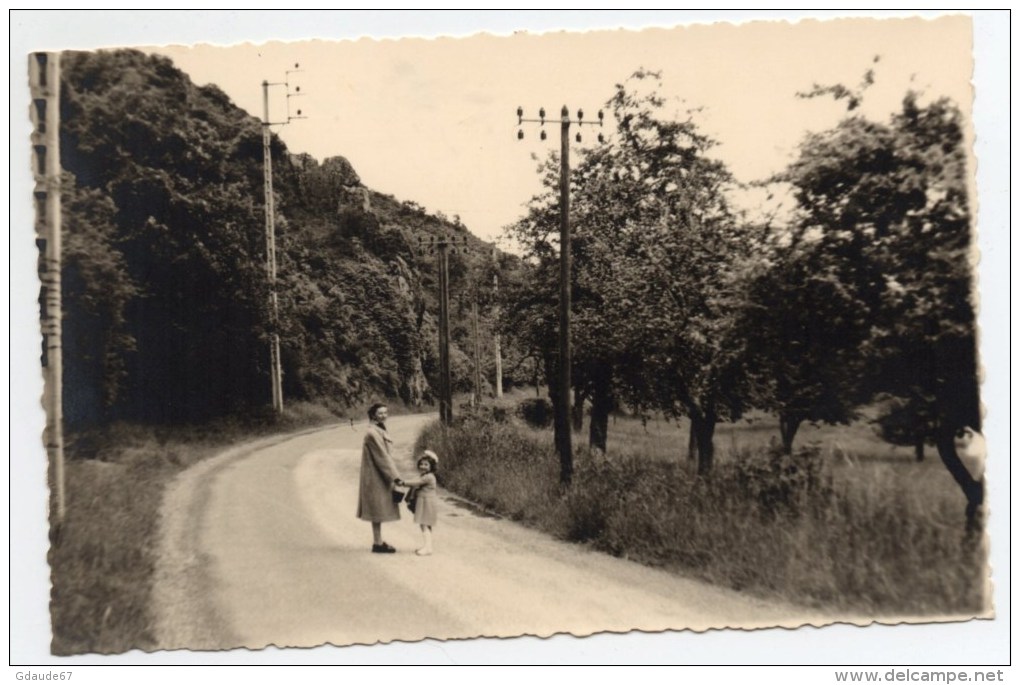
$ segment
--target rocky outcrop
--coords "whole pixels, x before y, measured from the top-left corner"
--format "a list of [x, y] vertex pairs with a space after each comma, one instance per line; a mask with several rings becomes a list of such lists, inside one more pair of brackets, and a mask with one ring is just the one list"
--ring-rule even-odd
[[368, 215], [374, 215], [375, 213], [372, 208], [369, 190], [362, 186], [341, 186], [338, 190], [338, 196], [337, 212], [354, 209]]
[[347, 186], [361, 186], [361, 179], [347, 159], [341, 156], [336, 156], [325, 159], [320, 166], [320, 172], [328, 182], [336, 188]]

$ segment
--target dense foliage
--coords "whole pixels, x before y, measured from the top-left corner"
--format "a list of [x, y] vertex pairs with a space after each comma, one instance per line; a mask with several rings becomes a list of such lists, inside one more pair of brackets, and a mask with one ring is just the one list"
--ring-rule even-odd
[[[736, 184], [689, 112], [676, 114], [658, 94], [659, 75], [643, 70], [618, 87], [608, 102], [609, 143], [577, 149], [571, 182], [574, 425], [590, 406], [589, 444], [604, 451], [611, 411], [621, 407], [691, 420], [689, 448], [704, 475], [712, 471], [714, 426], [756, 408], [779, 415], [782, 445], [788, 454], [803, 422], [848, 422], [865, 403], [886, 408], [879, 425], [886, 439], [918, 445], [931, 441], [966, 494], [972, 515], [983, 499], [983, 488], [960, 463], [952, 439], [965, 426], [980, 430], [970, 232], [962, 117], [953, 102], [922, 103], [911, 93], [887, 123], [857, 115], [858, 95], [836, 127], [808, 135], [788, 169], [771, 180], [789, 187], [798, 206], [792, 219], [779, 225], [733, 212], [728, 199]], [[214, 86], [196, 87], [165, 58], [118, 51], [68, 54], [64, 59], [61, 140], [65, 179], [66, 416], [72, 428], [126, 419], [176, 423], [259, 410], [269, 404], [268, 343], [271, 325], [265, 263], [261, 122], [238, 109]], [[413, 405], [432, 402], [438, 371], [435, 258], [418, 249], [421, 236], [463, 235], [472, 249], [451, 257], [451, 362], [455, 390], [492, 392], [494, 335], [500, 333], [506, 386], [544, 381], [557, 404], [558, 160], [554, 153], [541, 168], [547, 189], [509, 231], [525, 252], [523, 260], [500, 254], [471, 236], [462, 224], [366, 188], [346, 160], [292, 155], [272, 136], [276, 196], [281, 342], [286, 398], [315, 401], [339, 411], [383, 396]], [[816, 88], [809, 96], [843, 96], [839, 88]]]
[[418, 449], [436, 449], [443, 458], [442, 484], [492, 513], [530, 525], [565, 540], [583, 543], [594, 549], [764, 597], [781, 598], [796, 606], [821, 608], [831, 618], [833, 613], [872, 617], [933, 616], [987, 611], [987, 570], [981, 545], [960, 545], [955, 487], [939, 464], [886, 463], [880, 441], [872, 435], [873, 453], [867, 446], [844, 461], [827, 459], [812, 448], [800, 448], [789, 454], [760, 445], [717, 462], [711, 478], [698, 477], [684, 462], [651, 456], [668, 448], [673, 428], [650, 438], [638, 419], [621, 419], [613, 426], [617, 441], [609, 456], [596, 451], [578, 454], [573, 486], [564, 492], [557, 487], [557, 465], [542, 434], [513, 422], [470, 416], [451, 431], [433, 423], [419, 438]]
[[839, 338], [819, 347], [818, 354], [830, 356], [815, 367], [826, 368], [844, 360], [831, 387], [838, 388], [843, 402], [870, 397], [886, 398], [887, 415], [882, 425], [885, 436], [900, 442], [934, 442], [943, 461], [966, 495], [968, 520], [974, 526], [985, 488], [963, 467], [955, 446], [955, 436], [966, 428], [980, 430], [981, 421], [971, 249], [973, 243], [962, 116], [955, 104], [942, 98], [923, 106], [912, 91], [903, 98], [901, 110], [885, 124], [850, 115], [832, 129], [807, 137], [798, 158], [781, 178], [794, 187], [800, 211], [793, 240], [813, 255], [812, 271], [793, 285], [807, 291], [811, 278], [822, 277], [832, 293], [808, 314], [821, 326], [839, 333]]
[[[71, 428], [105, 424], [118, 419], [179, 423], [260, 410], [269, 403], [269, 293], [266, 275], [262, 132], [260, 121], [239, 109], [215, 86], [195, 87], [168, 59], [130, 51], [67, 53], [62, 58], [61, 151], [64, 170], [65, 283], [65, 414]], [[460, 225], [367, 189], [344, 158], [318, 162], [305, 155], [291, 155], [275, 135], [270, 139], [274, 168], [281, 343], [285, 398], [314, 400], [339, 411], [383, 396], [413, 405], [431, 401], [437, 370], [434, 258], [416, 253], [417, 236], [457, 233], [466, 235], [474, 253], [454, 259], [451, 279], [459, 285], [487, 269], [492, 253]], [[454, 358], [465, 360], [467, 316], [454, 311]], [[470, 383], [470, 364], [453, 367], [458, 384]], [[489, 330], [490, 309], [483, 309], [481, 330]]]
[[[965, 427], [980, 428], [971, 252], [962, 115], [953, 103], [941, 99], [923, 106], [912, 92], [886, 124], [853, 113], [863, 94], [851, 99], [848, 115], [833, 128], [807, 135], [790, 167], [770, 181], [783, 184], [797, 202], [793, 218], [780, 224], [737, 215], [726, 200], [736, 185], [725, 167], [711, 156], [712, 141], [699, 131], [690, 115], [671, 114], [656, 90], [658, 75], [642, 71], [618, 88], [608, 105], [615, 128], [607, 145], [580, 151], [571, 179], [574, 413], [590, 402], [590, 446], [605, 450], [608, 412], [620, 405], [691, 419], [690, 449], [704, 475], [712, 470], [714, 427], [719, 420], [737, 420], [750, 407], [779, 415], [782, 449], [791, 454], [798, 427], [805, 422], [845, 423], [857, 418], [860, 407], [877, 403], [887, 411], [878, 422], [885, 438], [901, 443], [932, 442], [967, 497], [970, 521], [983, 499], [983, 485], [971, 477], [955, 452], [954, 436]], [[555, 320], [550, 316], [557, 300], [555, 156], [541, 170], [548, 190], [509, 231], [525, 248], [536, 275], [511, 294], [509, 326], [527, 338], [527, 347], [546, 361], [551, 398], [555, 403]], [[846, 88], [818, 88], [806, 97], [845, 96]]]
[[[634, 408], [690, 417], [701, 470], [710, 471], [713, 455], [712, 433], [718, 420], [739, 417], [743, 408], [743, 376], [739, 373], [744, 346], [736, 326], [734, 300], [751, 241], [727, 203], [725, 192], [733, 183], [727, 168], [708, 154], [715, 143], [700, 132], [691, 119], [673, 120], [657, 92], [658, 75], [640, 71], [628, 83], [620, 85], [608, 104], [614, 128], [608, 144], [583, 151], [571, 179], [572, 262], [574, 366], [572, 374], [577, 407], [591, 399], [590, 445], [604, 450], [609, 412], [624, 402]], [[559, 248], [551, 242], [558, 205], [551, 172], [545, 172], [549, 194], [534, 201], [529, 214], [511, 229], [516, 239], [527, 248], [540, 276], [512, 304], [514, 328], [528, 332], [532, 345], [542, 348], [554, 366], [549, 340], [555, 340], [555, 321], [542, 314], [556, 298], [555, 265]]]

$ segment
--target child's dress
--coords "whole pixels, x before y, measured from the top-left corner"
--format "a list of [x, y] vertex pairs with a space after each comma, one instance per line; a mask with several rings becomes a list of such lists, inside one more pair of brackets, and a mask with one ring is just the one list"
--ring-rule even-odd
[[417, 489], [417, 495], [414, 514], [414, 522], [420, 525], [435, 526], [437, 519], [437, 509], [438, 497], [436, 476], [431, 473], [426, 473], [420, 478], [404, 481], [406, 485]]

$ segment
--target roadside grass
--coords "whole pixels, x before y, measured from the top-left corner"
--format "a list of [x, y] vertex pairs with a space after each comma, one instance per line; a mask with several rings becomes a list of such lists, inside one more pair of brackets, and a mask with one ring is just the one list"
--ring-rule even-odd
[[59, 655], [87, 653], [113, 654], [135, 649], [150, 650], [157, 647], [149, 601], [155, 568], [160, 506], [165, 486], [183, 469], [220, 451], [226, 445], [253, 437], [336, 422], [336, 416], [314, 405], [292, 404], [279, 419], [248, 420], [226, 419], [206, 425], [183, 428], [168, 428], [115, 425], [102, 431], [67, 436], [65, 451], [66, 518], [59, 530], [53, 529], [48, 557], [51, 571], [52, 654]]
[[802, 429], [791, 457], [769, 447], [779, 428], [768, 416], [722, 427], [716, 434], [717, 464], [710, 478], [698, 478], [686, 457], [687, 427], [620, 417], [611, 422], [607, 455], [588, 452], [584, 433], [575, 435], [575, 478], [565, 491], [558, 484], [558, 459], [552, 447], [551, 432], [477, 414], [462, 416], [451, 429], [432, 423], [419, 438], [419, 445], [440, 451], [442, 485], [494, 512], [604, 552], [746, 592], [810, 607], [870, 618], [975, 614], [987, 609], [986, 549], [963, 534], [963, 496], [937, 458], [917, 463], [910, 448], [892, 448], [877, 438], [867, 424]]

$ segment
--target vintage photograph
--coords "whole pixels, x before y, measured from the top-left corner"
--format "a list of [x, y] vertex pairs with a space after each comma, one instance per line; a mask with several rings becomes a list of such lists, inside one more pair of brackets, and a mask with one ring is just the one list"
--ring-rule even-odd
[[28, 89], [34, 235], [14, 225], [11, 240], [35, 241], [44, 430], [33, 453], [45, 458], [49, 651], [54, 656], [372, 646], [432, 641], [673, 632], [741, 635], [773, 629], [921, 629], [921, 624], [986, 624], [997, 619], [988, 521], [1009, 496], [990, 498], [985, 462], [1006, 456], [986, 436], [982, 376], [1004, 372], [981, 359], [973, 18], [946, 15], [681, 23], [652, 27], [405, 37], [65, 46], [21, 55]]

